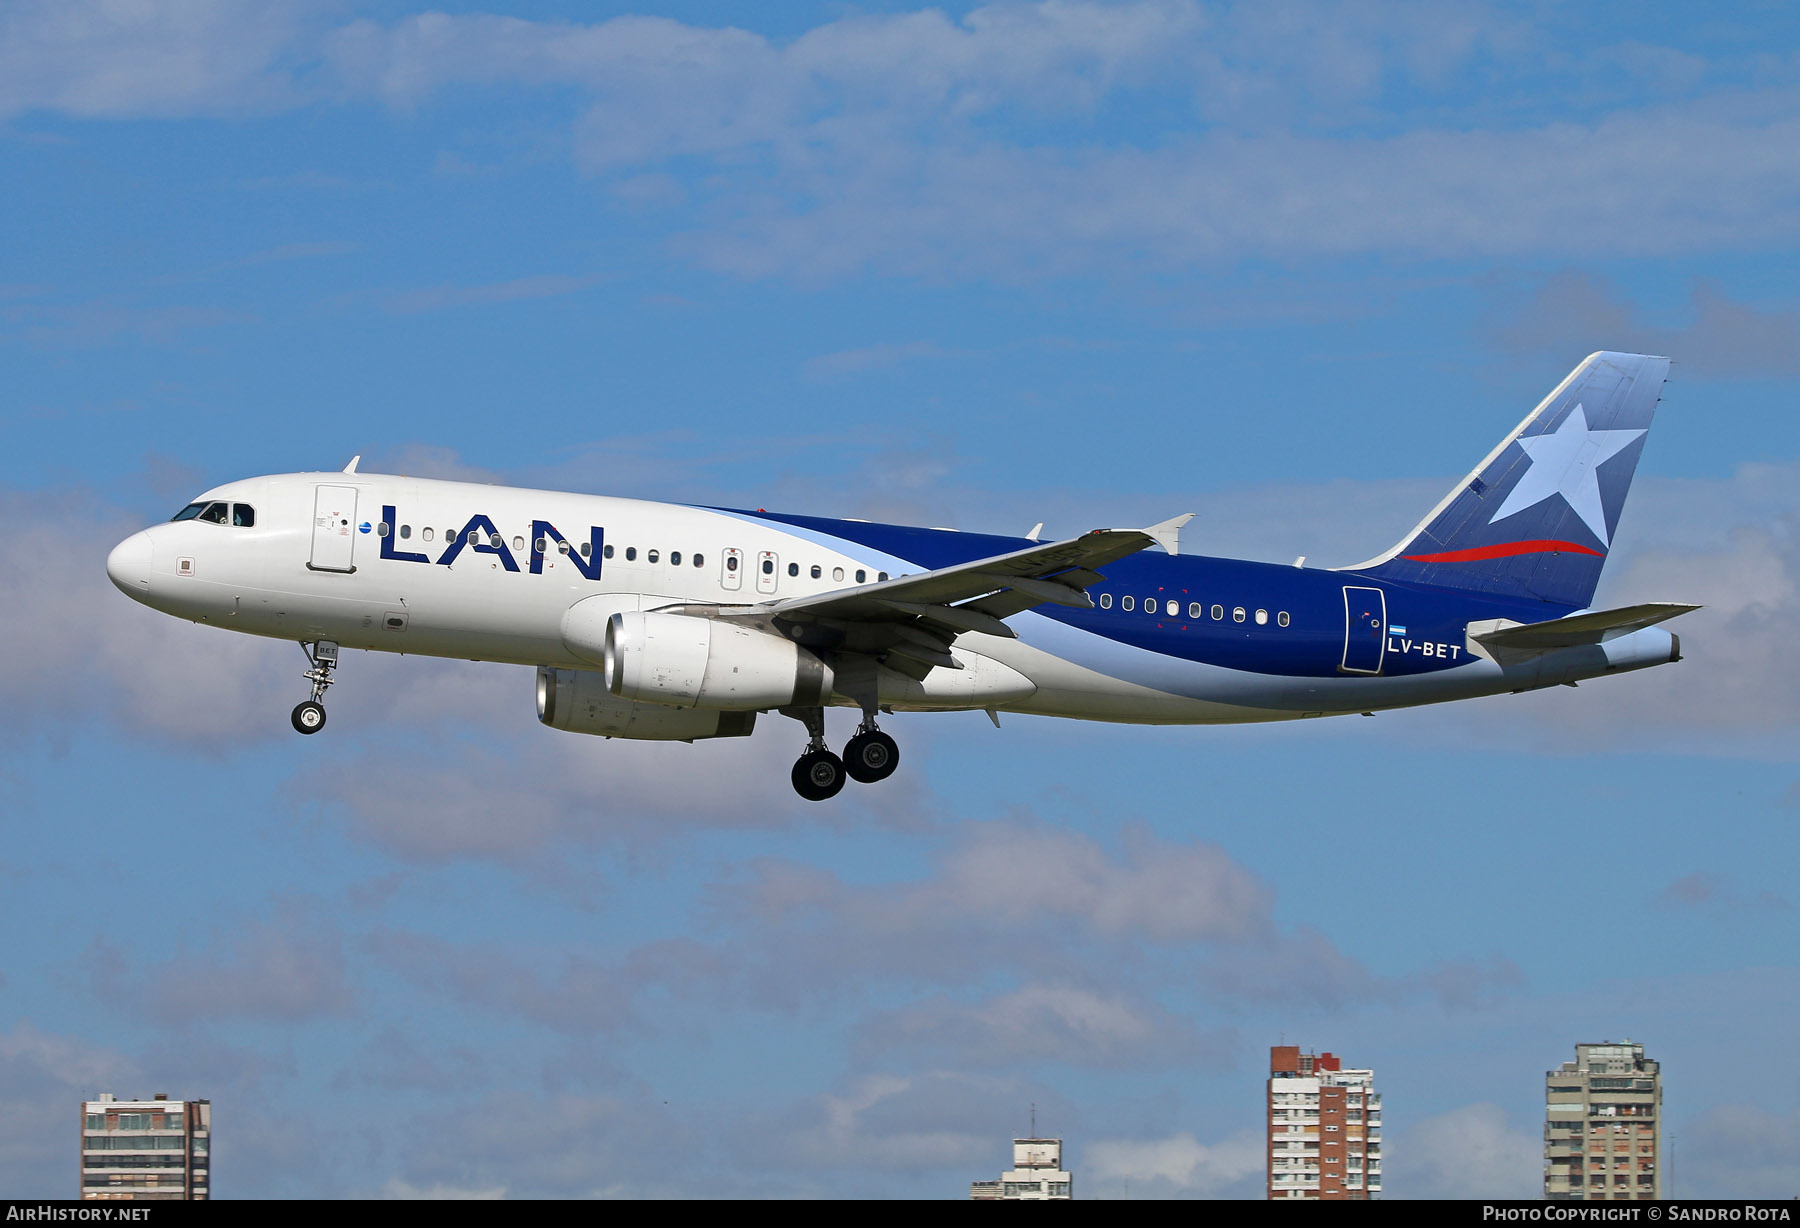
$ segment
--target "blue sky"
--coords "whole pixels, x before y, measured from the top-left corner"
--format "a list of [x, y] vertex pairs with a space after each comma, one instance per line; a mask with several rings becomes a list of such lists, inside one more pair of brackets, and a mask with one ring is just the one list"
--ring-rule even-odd
[[[218, 1196], [955, 1196], [999, 1171], [1034, 1102], [1088, 1196], [1251, 1196], [1260, 1189], [1263, 1057], [1283, 1039], [1375, 1067], [1386, 1101], [1390, 1197], [1536, 1192], [1543, 1074], [1583, 1041], [1630, 1036], [1663, 1061], [1676, 1194], [1790, 1196], [1800, 1185], [1800, 1082], [1779, 1070], [1736, 1076], [1733, 1055], [1780, 1050], [1800, 1012], [1794, 888], [1800, 609], [1800, 31], [1789, 7], [1068, 3], [1005, 5], [453, 5], [19, 1], [0, 12], [0, 415], [8, 647], [0, 656], [1, 1193], [67, 1196], [76, 1102], [103, 1090], [214, 1099]], [[1289, 728], [1150, 730], [961, 715], [893, 721], [907, 760], [889, 784], [809, 807], [786, 784], [798, 728], [774, 719], [744, 744], [626, 745], [549, 732], [533, 721], [529, 670], [414, 659], [349, 658], [321, 739], [291, 735], [301, 654], [162, 618], [112, 591], [102, 565], [112, 543], [218, 481], [364, 460], [364, 468], [1014, 532], [1146, 523], [1194, 509], [1184, 550], [1343, 565], [1385, 548], [1586, 353], [1607, 347], [1676, 358], [1600, 599], [1694, 601], [1679, 666], [1543, 694]]]

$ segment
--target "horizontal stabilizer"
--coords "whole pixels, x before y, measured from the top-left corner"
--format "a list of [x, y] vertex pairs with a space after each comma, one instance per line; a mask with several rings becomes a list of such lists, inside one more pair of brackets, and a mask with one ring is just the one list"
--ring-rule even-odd
[[1591, 612], [1532, 624], [1518, 624], [1508, 620], [1485, 620], [1468, 624], [1467, 638], [1492, 652], [1514, 655], [1529, 655], [1582, 645], [1597, 644], [1640, 630], [1697, 609], [1698, 605], [1679, 603], [1645, 603], [1612, 610]]

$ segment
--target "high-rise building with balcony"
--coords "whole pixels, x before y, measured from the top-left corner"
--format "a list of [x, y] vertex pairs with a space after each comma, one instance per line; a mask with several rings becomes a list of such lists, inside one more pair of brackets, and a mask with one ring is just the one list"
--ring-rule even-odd
[[1381, 1189], [1381, 1104], [1370, 1069], [1345, 1069], [1336, 1055], [1302, 1053], [1296, 1045], [1272, 1047], [1267, 1100], [1268, 1139], [1267, 1196], [1271, 1199], [1364, 1200], [1379, 1196]]
[[1061, 1166], [1062, 1139], [1023, 1138], [1014, 1140], [1014, 1169], [1004, 1173], [998, 1180], [971, 1182], [971, 1200], [1064, 1200], [1072, 1198], [1072, 1177]]
[[1661, 1197], [1661, 1091], [1659, 1063], [1644, 1056], [1644, 1045], [1627, 1041], [1576, 1045], [1576, 1059], [1546, 1073], [1546, 1102], [1544, 1196], [1550, 1199], [1605, 1200], [1653, 1200]]
[[210, 1100], [172, 1101], [162, 1094], [147, 1100], [122, 1100], [104, 1093], [97, 1099], [83, 1103], [81, 1138], [81, 1196], [84, 1200], [107, 1199], [152, 1200], [208, 1200], [210, 1191]]

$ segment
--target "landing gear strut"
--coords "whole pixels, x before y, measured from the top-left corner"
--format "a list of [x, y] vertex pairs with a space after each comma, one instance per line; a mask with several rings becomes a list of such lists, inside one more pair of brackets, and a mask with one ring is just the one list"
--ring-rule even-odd
[[898, 745], [892, 737], [880, 731], [876, 726], [873, 713], [866, 713], [856, 733], [846, 745], [843, 757], [846, 769], [851, 777], [862, 783], [874, 783], [885, 779], [896, 770], [899, 760]]
[[842, 759], [825, 744], [824, 708], [789, 708], [781, 712], [805, 724], [809, 738], [807, 747], [794, 766], [791, 777], [795, 789], [804, 800], [825, 801], [841, 791], [847, 776], [861, 783], [875, 783], [892, 775], [899, 763], [899, 749], [894, 739], [877, 728], [875, 710], [866, 710], [857, 731], [846, 744]]
[[823, 801], [835, 796], [843, 787], [846, 775], [844, 762], [827, 747], [824, 737], [823, 708], [785, 709], [786, 714], [801, 720], [810, 735], [807, 748], [794, 765], [791, 775], [793, 786], [802, 798], [809, 801]]
[[302, 641], [301, 646], [312, 667], [302, 676], [312, 683], [311, 699], [296, 706], [291, 713], [291, 723], [298, 733], [310, 735], [322, 729], [326, 721], [326, 713], [321, 701], [325, 692], [333, 683], [332, 673], [338, 661], [338, 645], [331, 641], [319, 641], [310, 645]]

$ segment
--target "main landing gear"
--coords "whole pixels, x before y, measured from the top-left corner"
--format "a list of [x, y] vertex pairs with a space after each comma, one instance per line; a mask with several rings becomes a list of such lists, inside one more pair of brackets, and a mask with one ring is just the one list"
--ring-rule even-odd
[[857, 733], [847, 742], [842, 759], [830, 750], [825, 741], [823, 708], [783, 710], [806, 725], [809, 737], [807, 748], [794, 765], [791, 775], [793, 786], [802, 798], [811, 801], [825, 801], [841, 791], [847, 775], [861, 783], [873, 783], [890, 777], [899, 764], [898, 744], [875, 726], [874, 713], [866, 713]]
[[333, 682], [332, 673], [338, 661], [338, 644], [330, 641], [319, 641], [310, 645], [303, 642], [301, 646], [312, 667], [302, 676], [312, 683], [312, 695], [310, 700], [301, 703], [292, 710], [291, 721], [296, 732], [309, 735], [322, 729], [326, 721], [326, 713], [321, 701], [325, 692]]

